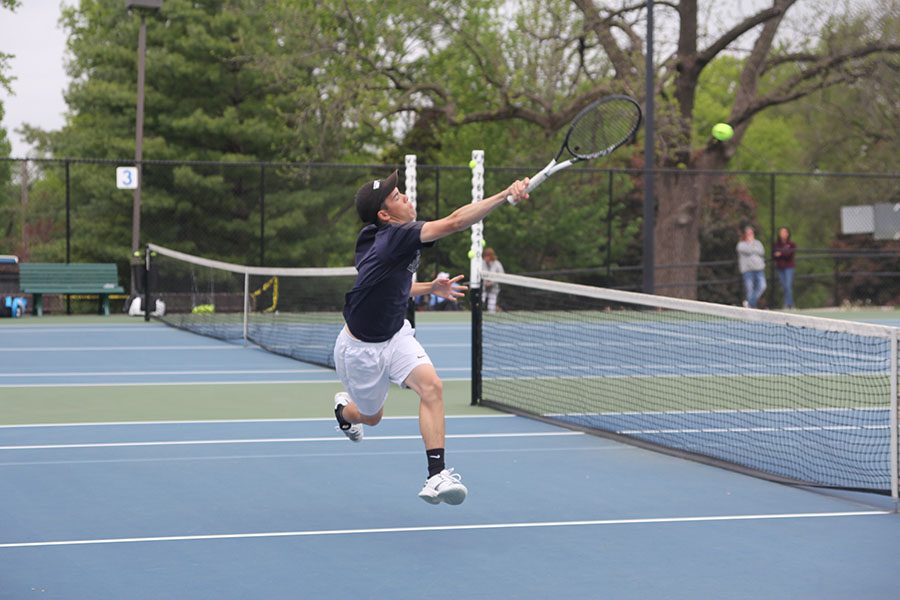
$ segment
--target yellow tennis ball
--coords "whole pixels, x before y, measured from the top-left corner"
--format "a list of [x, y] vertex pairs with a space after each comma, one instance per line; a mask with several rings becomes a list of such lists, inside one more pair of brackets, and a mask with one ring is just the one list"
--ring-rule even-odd
[[725, 123], [717, 123], [712, 129], [712, 134], [715, 139], [722, 141], [726, 141], [732, 138], [734, 132], [733, 128], [729, 125]]
[[486, 240], [482, 239], [481, 242], [482, 247], [485, 247], [486, 245]]
[[475, 256], [475, 251], [470, 249], [467, 255], [470, 260], [474, 258]]
[[468, 163], [468, 166], [472, 169], [473, 169], [477, 166], [477, 162], [473, 159]]

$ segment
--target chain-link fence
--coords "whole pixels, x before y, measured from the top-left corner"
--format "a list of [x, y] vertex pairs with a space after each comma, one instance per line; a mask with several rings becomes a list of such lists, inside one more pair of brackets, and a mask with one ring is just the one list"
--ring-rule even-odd
[[[655, 231], [655, 292], [738, 305], [744, 297], [735, 248], [744, 225], [752, 225], [765, 248], [768, 290], [760, 305], [782, 306], [779, 278], [770, 253], [779, 227], [788, 227], [796, 244], [794, 294], [799, 308], [856, 304], [893, 305], [900, 299], [900, 228], [884, 215], [900, 202], [900, 175], [670, 171], [658, 170], [654, 181], [658, 213]], [[142, 169], [140, 240], [199, 255], [242, 264], [274, 266], [343, 266], [352, 264], [354, 240], [360, 226], [353, 202], [354, 192], [365, 179], [383, 176], [401, 165], [373, 165], [144, 161]], [[642, 171], [575, 168], [560, 172], [536, 190], [530, 201], [493, 213], [485, 223], [485, 240], [495, 249], [506, 271], [637, 291], [643, 283]], [[115, 168], [129, 161], [70, 159], [4, 159], [0, 164], [11, 176], [0, 189], [0, 254], [14, 254], [30, 262], [117, 262], [124, 286], [130, 283], [133, 191], [116, 188]], [[465, 166], [417, 165], [419, 219], [439, 218], [471, 200], [471, 171]], [[424, 253], [419, 279], [429, 278], [440, 271], [467, 273], [469, 237], [457, 234]], [[485, 194], [497, 193], [515, 178], [531, 175], [537, 169], [492, 167], [488, 161], [485, 174]]]

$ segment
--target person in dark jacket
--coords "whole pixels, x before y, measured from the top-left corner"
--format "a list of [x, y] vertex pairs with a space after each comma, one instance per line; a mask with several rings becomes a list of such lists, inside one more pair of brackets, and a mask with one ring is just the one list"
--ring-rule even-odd
[[774, 244], [772, 254], [774, 261], [776, 270], [780, 281], [783, 293], [783, 308], [787, 309], [791, 309], [795, 308], [793, 296], [793, 285], [795, 269], [795, 264], [794, 257], [797, 245], [791, 240], [791, 235], [790, 230], [786, 227], [781, 227], [778, 232], [778, 237]]

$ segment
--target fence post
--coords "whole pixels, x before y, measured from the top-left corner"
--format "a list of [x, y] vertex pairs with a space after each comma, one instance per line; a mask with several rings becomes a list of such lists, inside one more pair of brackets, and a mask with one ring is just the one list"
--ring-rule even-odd
[[610, 169], [608, 173], [608, 200], [607, 223], [607, 249], [606, 264], [607, 268], [606, 277], [606, 286], [611, 288], [611, 256], [612, 234], [612, 215], [613, 193], [613, 173]]
[[260, 164], [259, 187], [259, 200], [260, 222], [259, 245], [259, 262], [260, 266], [265, 266], [265, 164]]
[[[71, 196], [70, 173], [70, 161], [67, 159], [64, 164], [65, 168], [65, 201], [66, 223], [66, 259], [65, 261], [68, 265], [71, 261]], [[66, 293], [66, 313], [71, 316], [71, 296]]]
[[[435, 212], [434, 219], [437, 220], [441, 218], [440, 209], [440, 177], [441, 167], [436, 165], [435, 172]], [[440, 251], [434, 252], [435, 260], [435, 265], [434, 272], [435, 274], [441, 271], [440, 255]]]
[[[771, 239], [770, 254], [777, 239], [777, 234], [775, 222], [776, 186], [775, 174], [773, 172], [770, 176], [770, 231]], [[768, 272], [769, 285], [767, 286], [768, 292], [768, 309], [773, 308], [775, 295], [774, 286], [774, 266], [771, 260], [765, 261], [769, 266]]]
[[70, 173], [70, 161], [67, 159], [64, 164], [65, 168], [65, 196], [66, 218], [66, 263], [71, 263], [71, 219], [70, 215], [71, 211], [71, 196]]

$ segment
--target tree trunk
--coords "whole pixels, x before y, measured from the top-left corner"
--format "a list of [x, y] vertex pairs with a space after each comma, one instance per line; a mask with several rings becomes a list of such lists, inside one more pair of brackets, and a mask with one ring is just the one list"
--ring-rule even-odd
[[698, 187], [700, 177], [682, 173], [665, 173], [658, 176], [657, 194], [658, 215], [654, 233], [655, 265], [654, 287], [657, 294], [692, 299], [696, 299], [697, 266], [700, 254], [699, 239], [701, 202], [705, 191]]
[[657, 175], [655, 188], [657, 200], [657, 217], [654, 232], [655, 294], [690, 299], [697, 299], [698, 269], [701, 255], [700, 236], [702, 208], [712, 188], [712, 184], [718, 175], [706, 171], [722, 169], [727, 162], [727, 151], [720, 145], [702, 151], [689, 168], [696, 171], [667, 172]]

